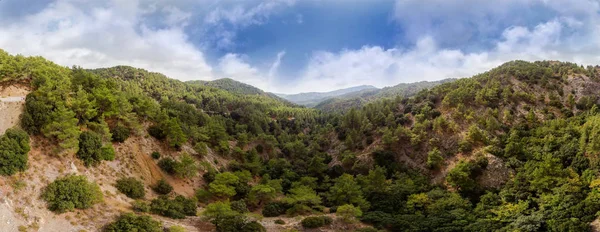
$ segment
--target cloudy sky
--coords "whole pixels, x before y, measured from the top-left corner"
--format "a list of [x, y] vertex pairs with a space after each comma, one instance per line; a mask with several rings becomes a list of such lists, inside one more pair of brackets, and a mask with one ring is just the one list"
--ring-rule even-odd
[[272, 0], [268, 1], [240, 0], [235, 1], [199, 0], [105, 0], [101, 1], [73, 0], [0, 0], [0, 48], [14, 54], [40, 55], [64, 66], [78, 65], [87, 68], [108, 67], [118, 65], [129, 65], [163, 73], [170, 77], [182, 80], [209, 80], [228, 77], [274, 92], [291, 93], [310, 91], [325, 91], [365, 84], [380, 87], [424, 80], [437, 80], [452, 77], [465, 77], [485, 71], [509, 60], [559, 60], [576, 62], [582, 64], [600, 64], [600, 2], [596, 0], [506, 0], [496, 1], [462, 0], [451, 1], [443, 0]]

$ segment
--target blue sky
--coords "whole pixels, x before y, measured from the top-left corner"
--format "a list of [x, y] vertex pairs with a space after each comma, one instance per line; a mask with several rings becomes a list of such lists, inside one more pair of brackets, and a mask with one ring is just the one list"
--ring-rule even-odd
[[78, 65], [88, 68], [129, 65], [163, 73], [179, 80], [210, 80], [228, 77], [274, 92], [292, 93], [310, 91], [325, 91], [365, 84], [380, 87], [424, 80], [437, 80], [452, 77], [468, 77], [514, 59], [533, 60], [560, 60], [588, 64], [600, 64], [600, 3], [596, 0], [508, 0], [496, 1], [462, 0], [453, 1], [435, 0], [424, 1], [420, 0], [274, 0], [266, 1], [244, 0], [174, 0], [170, 1], [148, 0], [119, 0], [97, 1], [71, 0], [1, 0], [0, 5], [0, 48], [16, 54], [40, 55], [64, 66]]

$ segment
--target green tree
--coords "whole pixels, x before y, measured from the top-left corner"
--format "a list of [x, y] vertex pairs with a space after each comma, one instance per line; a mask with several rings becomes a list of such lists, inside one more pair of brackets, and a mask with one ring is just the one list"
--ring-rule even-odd
[[369, 203], [365, 199], [361, 190], [360, 185], [355, 181], [353, 176], [348, 174], [344, 174], [338, 178], [334, 180], [334, 184], [329, 190], [327, 195], [327, 199], [331, 202], [336, 205], [352, 204], [358, 206], [364, 210], [368, 209]]
[[97, 106], [95, 101], [91, 95], [89, 94], [79, 86], [78, 90], [75, 93], [75, 97], [71, 98], [70, 107], [75, 113], [76, 117], [80, 123], [86, 123], [98, 115]]
[[432, 169], [436, 169], [439, 168], [443, 161], [443, 158], [440, 151], [436, 148], [435, 148], [428, 152], [427, 163], [428, 168]]
[[215, 202], [207, 205], [202, 213], [202, 216], [207, 219], [211, 221], [214, 221], [213, 224], [218, 227], [221, 218], [235, 215], [238, 213], [231, 209], [231, 206], [229, 202], [229, 201], [224, 201], [226, 202]]
[[30, 151], [29, 138], [28, 134], [24, 131], [15, 127], [10, 129], [6, 130], [5, 134], [0, 137], [0, 175], [12, 175], [20, 171], [25, 171], [27, 167], [28, 153]]
[[78, 121], [75, 117], [75, 113], [63, 105], [59, 105], [57, 109], [50, 114], [51, 121], [41, 129], [46, 137], [52, 137], [57, 139], [61, 148], [66, 149], [76, 148], [78, 145], [78, 138], [81, 130], [77, 127]]
[[342, 218], [343, 221], [347, 223], [351, 223], [355, 222], [358, 217], [362, 216], [362, 212], [359, 208], [354, 206], [350, 204], [347, 204], [340, 206], [337, 208], [336, 215], [341, 218]]
[[166, 133], [168, 145], [172, 147], [179, 148], [187, 141], [187, 138], [183, 132], [180, 125], [178, 120], [176, 118], [172, 118], [167, 122], [166, 127]]
[[181, 178], [190, 178], [198, 175], [198, 166], [194, 158], [185, 152], [180, 158], [179, 162], [175, 165], [174, 170], [176, 175]]
[[303, 185], [299, 185], [289, 190], [289, 192], [286, 196], [283, 201], [284, 202], [291, 205], [300, 204], [310, 206], [315, 206], [321, 204], [321, 198], [317, 194], [315, 190], [307, 186]]
[[216, 175], [215, 180], [209, 184], [209, 190], [213, 195], [221, 197], [230, 197], [236, 195], [235, 185], [239, 183], [239, 177], [230, 172], [223, 172], [225, 173], [220, 173]]
[[114, 159], [114, 150], [110, 147], [102, 148], [102, 137], [98, 134], [94, 132], [90, 131], [86, 131], [82, 132], [79, 138], [79, 149], [77, 153], [77, 157], [83, 161], [86, 166], [95, 166], [99, 164], [103, 160], [109, 160]]
[[62, 177], [57, 179], [46, 187], [43, 192], [42, 197], [47, 203], [49, 210], [56, 212], [61, 213], [75, 209], [85, 209], [89, 208], [93, 205], [102, 201], [103, 197], [101, 190], [95, 183], [88, 182], [87, 178], [84, 176], [68, 175], [70, 176]]
[[266, 202], [268, 202], [274, 199], [280, 192], [275, 189], [274, 187], [264, 184], [259, 184], [252, 187], [248, 196], [249, 201], [253, 204], [257, 205], [261, 205]]

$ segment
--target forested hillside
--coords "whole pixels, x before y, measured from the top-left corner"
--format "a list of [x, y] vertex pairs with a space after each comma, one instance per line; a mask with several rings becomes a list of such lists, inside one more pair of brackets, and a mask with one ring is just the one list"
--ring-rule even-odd
[[404, 98], [410, 97], [425, 89], [430, 88], [448, 82], [454, 81], [456, 79], [443, 79], [445, 80], [429, 82], [424, 81], [413, 83], [403, 83], [393, 86], [380, 89], [366, 89], [356, 92], [352, 92], [331, 98], [318, 103], [313, 107], [325, 112], [345, 112], [352, 108], [359, 108], [370, 102], [383, 99], [384, 98], [394, 98], [398, 96]]
[[360, 92], [367, 92], [376, 91], [378, 90], [375, 86], [361, 85], [363, 86], [358, 86], [326, 92], [310, 92], [294, 94], [275, 94], [294, 103], [310, 107], [313, 107], [326, 100], [350, 94], [354, 94]]
[[[313, 229], [327, 231], [590, 231], [600, 207], [600, 117], [597, 93], [600, 89], [599, 68], [560, 62], [539, 62], [511, 61], [482, 74], [441, 84], [421, 91], [411, 97], [389, 96], [341, 113], [327, 113], [295, 106], [263, 94], [246, 94], [199, 84], [183, 83], [160, 74], [125, 66], [92, 70], [62, 67], [38, 57], [12, 56], [0, 50], [0, 79], [2, 86], [18, 82], [27, 83], [34, 89], [27, 97], [19, 128], [10, 129], [0, 139], [0, 172], [6, 182], [24, 176], [38, 176], [39, 167], [52, 165], [65, 160], [72, 162], [66, 169], [80, 169], [77, 175], [58, 170], [42, 182], [42, 189], [18, 187], [35, 185], [31, 179], [21, 178], [9, 186], [15, 195], [36, 194], [45, 205], [42, 209], [62, 219], [66, 215], [86, 215], [100, 207], [109, 212], [103, 219], [72, 220], [72, 225], [91, 231], [158, 231], [205, 230], [228, 231], [289, 231]], [[161, 169], [147, 173], [153, 178], [134, 172], [141, 164]], [[127, 149], [136, 146], [156, 147], [156, 152], [140, 153]], [[116, 178], [107, 172], [122, 162], [128, 163]]]

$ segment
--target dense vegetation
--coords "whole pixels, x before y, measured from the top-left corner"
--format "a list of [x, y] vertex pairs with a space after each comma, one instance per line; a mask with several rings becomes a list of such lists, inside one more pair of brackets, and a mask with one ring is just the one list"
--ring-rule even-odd
[[[275, 98], [259, 94], [249, 94], [198, 84], [186, 84], [155, 73], [129, 67], [88, 70], [60, 67], [40, 58], [27, 58], [0, 53], [0, 72], [11, 80], [30, 79], [34, 91], [28, 95], [21, 126], [30, 134], [43, 136], [55, 144], [54, 152], [61, 155], [76, 154], [90, 169], [114, 157], [111, 141], [122, 142], [130, 136], [151, 135], [175, 151], [188, 147], [194, 148], [196, 153], [186, 150], [176, 157], [153, 155], [162, 169], [175, 178], [186, 179], [201, 175], [205, 182], [192, 198], [163, 195], [150, 201], [134, 203], [137, 210], [178, 219], [196, 215], [198, 203], [205, 207], [201, 214], [220, 231], [265, 231], [247, 212], [261, 212], [264, 217], [305, 215], [304, 227], [326, 226], [332, 222], [321, 213], [333, 212], [346, 224], [361, 222], [390, 231], [588, 231], [600, 208], [600, 111], [596, 94], [600, 88], [598, 67], [582, 67], [570, 63], [513, 61], [476, 76], [441, 84], [406, 98], [400, 96], [383, 98], [341, 113], [324, 114], [315, 110], [292, 106]], [[51, 210], [60, 212], [89, 206], [98, 199], [97, 188], [82, 177], [70, 176], [58, 179], [47, 187], [44, 196]], [[229, 161], [216, 169], [202, 159], [209, 155]], [[153, 189], [160, 194], [169, 194], [173, 189], [159, 182]], [[122, 224], [136, 224], [137, 216], [129, 215]], [[91, 198], [68, 197], [73, 191]]]
[[345, 112], [353, 108], [359, 108], [371, 102], [387, 98], [403, 97], [402, 98], [410, 97], [425, 89], [431, 88], [444, 83], [453, 81], [456, 79], [443, 79], [445, 80], [429, 82], [424, 81], [413, 83], [403, 83], [393, 86], [380, 89], [365, 89], [360, 91], [352, 92], [324, 100], [315, 105], [313, 107], [325, 112]]

